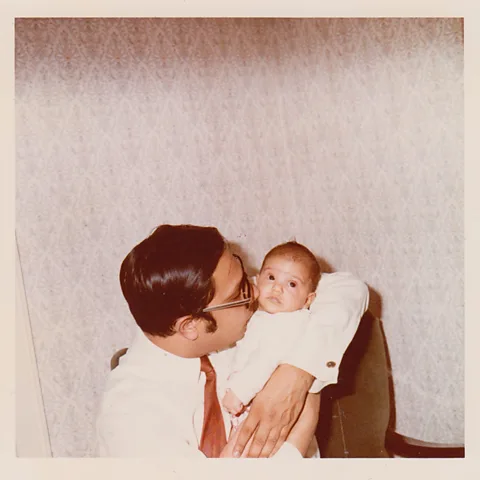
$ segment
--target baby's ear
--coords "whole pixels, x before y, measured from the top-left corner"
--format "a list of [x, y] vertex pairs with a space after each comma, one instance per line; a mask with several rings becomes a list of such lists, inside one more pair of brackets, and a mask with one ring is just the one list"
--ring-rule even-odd
[[309, 308], [312, 303], [314, 300], [316, 296], [316, 293], [314, 292], [312, 292], [308, 294], [304, 308]]

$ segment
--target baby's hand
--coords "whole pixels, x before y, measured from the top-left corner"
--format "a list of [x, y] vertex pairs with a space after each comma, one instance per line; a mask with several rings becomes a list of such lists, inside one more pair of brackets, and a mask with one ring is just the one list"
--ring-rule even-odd
[[225, 394], [222, 400], [222, 405], [230, 414], [235, 415], [241, 413], [244, 408], [243, 404], [233, 392], [231, 389], [227, 389]]

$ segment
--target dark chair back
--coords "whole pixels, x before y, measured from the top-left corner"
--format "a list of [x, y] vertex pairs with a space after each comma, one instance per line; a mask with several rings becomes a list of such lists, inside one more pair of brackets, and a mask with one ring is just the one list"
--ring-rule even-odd
[[386, 345], [380, 321], [367, 310], [362, 318], [356, 334], [345, 353], [340, 367], [338, 383], [326, 387], [322, 392], [320, 416], [317, 432], [317, 436], [322, 458], [374, 458], [391, 457], [385, 447], [386, 434], [392, 414], [393, 398], [391, 392], [390, 371]]

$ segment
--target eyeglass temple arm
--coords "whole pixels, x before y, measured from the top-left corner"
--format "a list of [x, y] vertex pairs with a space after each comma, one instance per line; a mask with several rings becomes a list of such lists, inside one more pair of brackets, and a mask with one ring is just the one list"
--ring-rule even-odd
[[251, 302], [251, 298], [246, 298], [248, 299], [244, 299], [231, 302], [206, 308], [201, 311], [205, 313], [206, 313], [231, 307], [246, 305]]

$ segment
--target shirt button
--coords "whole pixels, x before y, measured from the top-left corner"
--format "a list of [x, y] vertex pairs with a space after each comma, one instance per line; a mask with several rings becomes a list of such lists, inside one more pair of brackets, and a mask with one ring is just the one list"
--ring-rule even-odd
[[327, 362], [326, 366], [329, 368], [332, 368], [336, 366], [336, 363], [334, 361], [331, 361]]

